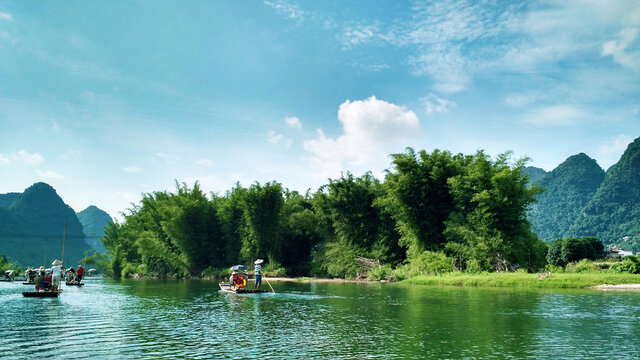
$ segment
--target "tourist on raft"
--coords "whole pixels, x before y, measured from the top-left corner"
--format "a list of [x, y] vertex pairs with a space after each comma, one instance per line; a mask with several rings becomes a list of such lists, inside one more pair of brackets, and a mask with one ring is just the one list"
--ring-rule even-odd
[[247, 282], [243, 275], [238, 273], [234, 270], [231, 277], [230, 276], [230, 281], [232, 285], [239, 289], [243, 289], [246, 285]]
[[75, 269], [72, 267], [71, 267], [66, 270], [65, 281], [68, 284], [73, 283], [75, 280]]
[[34, 278], [35, 289], [38, 290], [43, 290], [45, 287], [44, 267], [41, 267], [37, 272], [36, 276]]
[[258, 259], [254, 262], [255, 276], [255, 282], [254, 289], [259, 290], [261, 284], [262, 276], [262, 267], [260, 264], [264, 263], [262, 259]]

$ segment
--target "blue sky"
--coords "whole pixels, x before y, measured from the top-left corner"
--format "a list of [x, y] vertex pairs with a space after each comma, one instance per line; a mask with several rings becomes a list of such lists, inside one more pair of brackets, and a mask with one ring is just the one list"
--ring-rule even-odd
[[275, 180], [292, 190], [313, 190], [347, 170], [358, 176], [368, 170], [380, 177], [390, 165], [389, 155], [410, 147], [431, 151], [435, 148], [468, 154], [482, 149], [492, 156], [511, 150], [515, 157], [530, 156], [530, 164], [550, 171], [569, 156], [584, 151], [606, 169], [617, 161], [629, 142], [640, 135], [640, 1], [426, 1], [342, 1], [296, 2], [272, 0], [266, 1], [158, 1], [90, 2], [84, 1], [0, 2], [0, 193], [22, 191], [36, 181], [49, 182], [76, 212], [93, 204], [116, 216], [144, 193], [175, 189], [175, 180], [191, 185], [198, 180], [204, 190], [223, 194], [238, 181], [245, 186]]

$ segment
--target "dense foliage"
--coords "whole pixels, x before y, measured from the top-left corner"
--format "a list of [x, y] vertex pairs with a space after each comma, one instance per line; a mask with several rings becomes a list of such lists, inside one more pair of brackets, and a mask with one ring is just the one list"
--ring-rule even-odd
[[192, 189], [179, 183], [175, 193], [159, 192], [145, 195], [140, 204], [130, 209], [123, 223], [110, 223], [102, 240], [107, 250], [108, 271], [115, 276], [126, 276], [132, 273], [193, 276], [216, 273], [218, 269], [239, 263], [250, 264], [257, 258], [265, 258], [270, 269], [291, 275], [309, 275], [353, 278], [368, 272], [385, 278], [393, 273], [397, 278], [409, 276], [415, 272], [437, 272], [464, 269], [473, 271], [496, 270], [502, 271], [522, 267], [533, 271], [543, 267], [546, 248], [531, 231], [525, 215], [539, 188], [528, 185], [522, 174], [523, 159], [511, 164], [508, 153], [493, 160], [482, 152], [468, 156], [440, 151], [417, 153], [410, 149], [405, 153], [393, 155], [393, 167], [382, 183], [369, 173], [357, 178], [348, 173], [321, 187], [316, 193], [303, 195], [289, 191], [278, 183], [254, 184], [247, 188], [237, 185], [223, 196], [213, 194], [208, 198], [196, 183]]
[[601, 259], [605, 257], [604, 245], [600, 240], [594, 237], [585, 237], [581, 238], [572, 238], [558, 239], [549, 246], [546, 257], [547, 262], [552, 265], [565, 266], [570, 263], [584, 259], [593, 260]]

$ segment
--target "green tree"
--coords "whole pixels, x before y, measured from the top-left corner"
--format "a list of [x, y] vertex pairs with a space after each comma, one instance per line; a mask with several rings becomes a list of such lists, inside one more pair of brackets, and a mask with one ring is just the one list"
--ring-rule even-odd
[[549, 264], [556, 266], [565, 266], [566, 264], [562, 258], [562, 251], [564, 240], [562, 239], [556, 239], [549, 247], [547, 252], [546, 259]]
[[393, 169], [385, 176], [385, 184], [388, 194], [384, 202], [393, 214], [399, 225], [403, 245], [414, 248], [416, 252], [441, 249], [446, 242], [444, 234], [445, 223], [454, 209], [453, 197], [449, 189], [448, 179], [460, 174], [465, 158], [461, 155], [452, 156], [448, 151], [435, 150], [430, 154], [423, 150], [416, 154], [413, 149], [408, 148], [406, 153], [392, 155], [393, 163]]
[[492, 161], [487, 155], [480, 151], [473, 156], [465, 157], [460, 174], [449, 178], [448, 182], [454, 205], [454, 209], [449, 216], [444, 234], [448, 242], [467, 244], [469, 248], [469, 258], [483, 270], [508, 270], [516, 265], [535, 270], [544, 262], [544, 247], [530, 230], [530, 225], [526, 219], [526, 211], [529, 205], [535, 201], [535, 196], [540, 190], [535, 186], [529, 186], [526, 179], [522, 174], [522, 168], [528, 159], [521, 159], [510, 165], [509, 153], [499, 155], [496, 161]]
[[162, 221], [162, 227], [171, 242], [178, 250], [191, 275], [198, 275], [208, 266], [222, 266], [221, 260], [224, 259], [224, 246], [221, 227], [218, 217], [215, 202], [210, 202], [202, 192], [197, 182], [191, 190], [184, 184], [177, 189], [177, 194], [172, 196], [172, 205], [165, 209], [166, 219]]
[[376, 259], [385, 262], [395, 263], [402, 259], [404, 254], [403, 249], [398, 245], [399, 233], [395, 230], [396, 224], [390, 213], [379, 200], [384, 197], [385, 191], [380, 182], [369, 173], [355, 179], [352, 174], [348, 173], [337, 180], [332, 180], [317, 193], [314, 199], [314, 206], [333, 230], [333, 235], [330, 241], [322, 247], [320, 253], [315, 258], [319, 263], [319, 267], [325, 270], [329, 276], [345, 276], [352, 277], [356, 276], [359, 268], [356, 258], [359, 256]]
[[280, 221], [280, 215], [284, 203], [283, 194], [283, 190], [281, 184], [274, 182], [261, 185], [258, 183], [253, 184], [248, 190], [245, 200], [244, 217], [245, 221], [242, 234], [242, 245], [241, 254], [243, 259], [248, 262], [265, 255], [271, 259], [278, 262], [282, 261], [281, 233], [282, 229], [282, 225]]

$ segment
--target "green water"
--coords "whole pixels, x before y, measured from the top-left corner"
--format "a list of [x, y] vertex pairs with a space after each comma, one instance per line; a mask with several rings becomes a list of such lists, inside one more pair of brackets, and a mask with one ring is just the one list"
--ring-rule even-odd
[[79, 359], [108, 358], [320, 359], [533, 358], [580, 358], [625, 359], [640, 358], [640, 292], [601, 292], [590, 290], [578, 291], [424, 287], [399, 284], [307, 283], [272, 283], [278, 294], [235, 295], [218, 291], [217, 284], [210, 281], [114, 280], [89, 278], [85, 287], [65, 287], [60, 297], [52, 299], [24, 298], [20, 293], [30, 287], [15, 283], [0, 283], [0, 359], [53, 358]]

